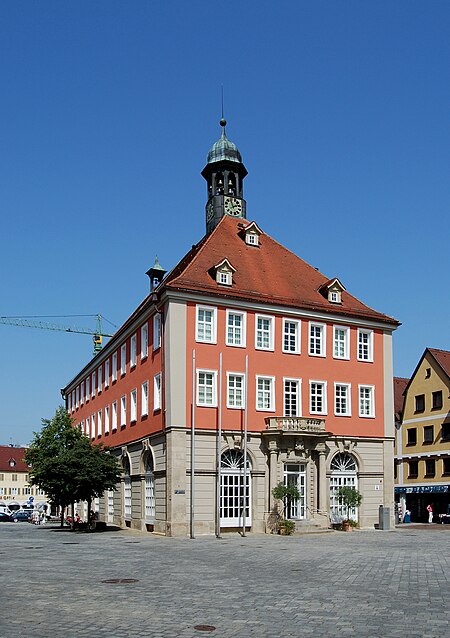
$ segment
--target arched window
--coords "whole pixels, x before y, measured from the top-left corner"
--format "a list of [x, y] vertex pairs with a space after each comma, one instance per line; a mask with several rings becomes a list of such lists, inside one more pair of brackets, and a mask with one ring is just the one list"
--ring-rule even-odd
[[238, 527], [243, 525], [243, 512], [245, 506], [245, 520], [246, 526], [251, 526], [251, 479], [250, 481], [251, 465], [247, 456], [247, 468], [244, 487], [244, 455], [242, 451], [232, 449], [224, 452], [221, 457], [220, 512], [220, 523], [222, 527]]
[[123, 460], [124, 484], [124, 488], [123, 515], [126, 520], [131, 520], [132, 511], [132, 500], [131, 477], [131, 472], [129, 460], [126, 455]]
[[144, 495], [145, 505], [145, 523], [153, 523], [155, 516], [155, 505], [154, 488], [153, 457], [150, 451], [148, 452], [145, 458], [145, 464], [144, 468], [145, 478], [145, 491]]
[[[357, 472], [358, 468], [355, 458], [351, 455], [347, 453], [338, 453], [333, 458], [331, 462], [330, 491], [330, 511], [333, 522], [339, 522], [346, 518], [347, 514], [346, 508], [341, 503], [337, 494], [340, 487], [347, 486], [358, 488], [358, 477]], [[350, 512], [350, 516], [355, 522], [358, 518], [357, 509], [353, 508]]]

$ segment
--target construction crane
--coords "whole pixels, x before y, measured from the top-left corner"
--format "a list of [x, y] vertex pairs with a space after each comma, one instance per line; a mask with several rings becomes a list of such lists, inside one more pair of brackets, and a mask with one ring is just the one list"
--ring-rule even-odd
[[[104, 333], [102, 329], [102, 318], [115, 327], [117, 327], [99, 314], [94, 315], [68, 315], [46, 316], [0, 316], [0, 323], [15, 326], [67, 332], [71, 333], [88, 334], [93, 335], [93, 340], [94, 346], [93, 351], [93, 355], [97, 354], [102, 348], [103, 337], [112, 337], [112, 334]], [[90, 328], [57, 324], [41, 321], [41, 319], [52, 318], [61, 318], [63, 317], [96, 317], [96, 326], [95, 330]]]

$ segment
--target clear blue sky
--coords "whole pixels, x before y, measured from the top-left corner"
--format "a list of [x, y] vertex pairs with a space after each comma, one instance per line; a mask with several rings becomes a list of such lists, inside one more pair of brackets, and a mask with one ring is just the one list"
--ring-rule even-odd
[[[446, 1], [299, 0], [272, 2], [257, 0], [218, 2], [80, 0], [13, 1], [0, 4], [0, 150], [1, 264], [0, 315], [68, 315], [101, 313], [119, 326], [149, 291], [146, 273], [156, 254], [167, 270], [204, 234], [206, 186], [201, 174], [209, 147], [220, 135], [220, 84], [224, 84], [227, 135], [238, 145], [249, 173], [244, 186], [248, 213], [268, 233], [329, 276], [338, 276], [349, 291], [376, 309], [398, 318], [403, 324], [394, 335], [395, 375], [409, 377], [426, 346], [449, 349], [450, 51], [450, 3]], [[91, 337], [0, 325], [2, 364], [0, 370], [0, 443], [27, 443], [61, 402], [60, 390], [91, 357]], [[67, 318], [60, 323], [95, 327], [95, 319]]]

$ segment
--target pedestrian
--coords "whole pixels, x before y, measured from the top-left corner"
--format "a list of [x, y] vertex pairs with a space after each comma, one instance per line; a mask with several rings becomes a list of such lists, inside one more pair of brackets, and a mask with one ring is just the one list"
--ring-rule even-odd
[[403, 523], [410, 523], [411, 521], [410, 514], [411, 514], [410, 510], [406, 509], [405, 512], [403, 519]]
[[433, 523], [433, 504], [431, 503], [427, 505], [428, 517], [428, 523]]

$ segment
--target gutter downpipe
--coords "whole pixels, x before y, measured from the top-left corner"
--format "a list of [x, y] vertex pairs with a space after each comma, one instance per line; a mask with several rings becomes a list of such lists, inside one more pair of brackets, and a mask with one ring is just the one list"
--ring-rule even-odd
[[246, 535], [246, 496], [247, 474], [247, 439], [248, 417], [248, 355], [246, 355], [245, 374], [245, 397], [244, 420], [244, 443], [243, 447], [244, 457], [243, 490], [243, 500], [242, 523], [242, 536], [245, 537]]
[[223, 389], [222, 372], [223, 365], [222, 360], [222, 353], [220, 353], [219, 358], [219, 397], [218, 420], [218, 425], [216, 447], [216, 538], [221, 539], [220, 528], [220, 497], [221, 475], [221, 452], [222, 430], [222, 393]]
[[194, 348], [192, 354], [192, 399], [191, 422], [191, 468], [190, 491], [190, 538], [195, 540], [194, 519], [195, 489], [195, 393], [196, 377], [195, 373], [196, 353]]

